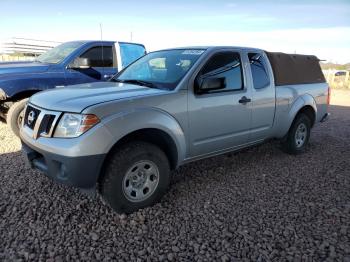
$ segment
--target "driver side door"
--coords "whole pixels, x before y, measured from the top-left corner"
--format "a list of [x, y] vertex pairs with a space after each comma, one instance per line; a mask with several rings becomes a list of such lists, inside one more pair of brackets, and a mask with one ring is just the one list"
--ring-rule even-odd
[[196, 93], [194, 86], [188, 92], [189, 123], [190, 133], [191, 157], [195, 157], [213, 153], [241, 146], [247, 144], [251, 125], [251, 116], [252, 110], [249, 102], [241, 99], [245, 97], [247, 100], [250, 96], [250, 89], [246, 89], [242, 61], [240, 52], [232, 50], [232, 51], [225, 50], [214, 53], [206, 62], [196, 77], [195, 82], [201, 77], [207, 75], [225, 79], [225, 88], [202, 93]]
[[[90, 68], [71, 68], [67, 67], [66, 72], [66, 84], [70, 85], [109, 80], [110, 76], [116, 73], [117, 69], [113, 70], [113, 73], [111, 73], [107, 70], [113, 69], [113, 55], [112, 46], [94, 46], [89, 49], [79, 56], [79, 58], [87, 58], [90, 62]], [[108, 72], [108, 74], [105, 73]]]

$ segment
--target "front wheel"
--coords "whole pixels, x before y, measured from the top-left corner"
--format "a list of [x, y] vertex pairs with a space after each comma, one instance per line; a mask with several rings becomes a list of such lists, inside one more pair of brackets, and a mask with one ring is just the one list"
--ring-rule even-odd
[[24, 109], [28, 99], [26, 99], [28, 98], [24, 99], [14, 103], [10, 108], [7, 114], [7, 118], [6, 120], [9, 127], [14, 134], [19, 137], [19, 132], [22, 121], [24, 117]]
[[302, 113], [297, 116], [292, 125], [283, 144], [283, 147], [286, 152], [292, 154], [298, 154], [304, 152], [309, 141], [311, 130], [311, 122], [310, 118], [306, 115]]
[[168, 158], [161, 149], [154, 145], [149, 143], [140, 141], [126, 144], [112, 154], [107, 161], [107, 166], [100, 185], [100, 191], [103, 197], [112, 208], [119, 213], [131, 213], [145, 207], [150, 206], [159, 201], [166, 191], [169, 185], [170, 179], [170, 168]]

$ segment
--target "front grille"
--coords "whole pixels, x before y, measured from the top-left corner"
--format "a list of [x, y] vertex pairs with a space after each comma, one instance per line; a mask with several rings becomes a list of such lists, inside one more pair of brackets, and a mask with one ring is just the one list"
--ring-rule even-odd
[[35, 126], [37, 120], [40, 114], [41, 110], [40, 110], [29, 105], [28, 105], [25, 113], [24, 124], [29, 127], [29, 128], [33, 130]]
[[39, 109], [29, 104], [28, 103], [24, 118], [24, 126], [28, 127], [29, 129], [33, 130], [32, 135], [34, 139], [36, 139], [40, 137], [51, 137], [53, 133], [56, 123], [59, 118], [61, 113], [60, 112], [50, 111], [43, 109]]
[[48, 135], [50, 132], [51, 128], [56, 116], [55, 115], [47, 114], [45, 114], [42, 120], [38, 131], [40, 135], [41, 134]]

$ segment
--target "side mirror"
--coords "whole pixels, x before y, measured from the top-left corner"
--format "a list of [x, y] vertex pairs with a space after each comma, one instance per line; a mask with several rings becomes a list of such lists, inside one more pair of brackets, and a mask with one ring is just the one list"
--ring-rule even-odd
[[216, 77], [207, 77], [209, 78], [204, 78], [199, 86], [198, 90], [197, 88], [197, 93], [201, 94], [202, 93], [206, 93], [213, 90], [218, 90], [223, 89], [226, 87], [225, 78], [223, 77], [218, 78]]
[[90, 60], [87, 58], [81, 58], [79, 57], [75, 59], [69, 66], [69, 68], [74, 69], [87, 69], [91, 67]]

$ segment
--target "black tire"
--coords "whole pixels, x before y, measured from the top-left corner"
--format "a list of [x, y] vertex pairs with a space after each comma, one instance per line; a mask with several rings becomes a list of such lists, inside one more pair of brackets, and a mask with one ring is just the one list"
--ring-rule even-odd
[[[311, 126], [312, 126], [310, 118], [305, 114], [301, 113], [301, 114], [297, 115], [283, 143], [283, 147], [284, 151], [290, 154], [294, 154], [294, 155], [302, 153], [306, 150], [307, 145], [309, 141], [311, 130]], [[298, 135], [297, 134], [298, 128], [301, 128], [302, 131], [304, 126], [305, 128], [305, 135], [300, 137], [304, 137], [304, 141], [302, 144], [301, 142], [302, 139], [297, 139]]]
[[24, 116], [24, 109], [27, 101], [28, 101], [27, 97], [26, 99], [24, 99], [14, 103], [10, 108], [8, 111], [6, 120], [9, 127], [14, 134], [19, 137], [20, 124], [21, 124], [22, 119]]
[[[118, 213], [131, 213], [145, 207], [150, 206], [158, 202], [167, 190], [170, 180], [170, 167], [168, 159], [164, 152], [156, 146], [146, 142], [136, 141], [126, 144], [114, 152], [107, 160], [107, 165], [100, 183], [100, 192], [105, 201]], [[158, 169], [158, 179], [157, 186], [153, 187], [153, 192], [146, 199], [135, 202], [127, 198], [132, 198], [131, 194], [126, 193], [126, 188], [129, 183], [133, 183], [132, 179], [128, 180], [128, 174], [133, 171], [132, 167], [143, 161], [151, 161]]]

